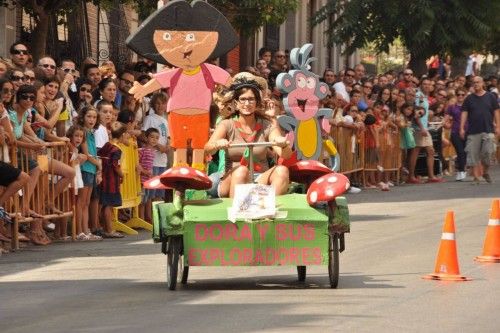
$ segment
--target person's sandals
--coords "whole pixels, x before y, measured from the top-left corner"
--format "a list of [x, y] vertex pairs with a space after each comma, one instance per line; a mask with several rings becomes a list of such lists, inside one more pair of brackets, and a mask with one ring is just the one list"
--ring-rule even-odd
[[76, 236], [76, 240], [79, 241], [87, 241], [89, 240], [88, 236], [84, 233], [83, 232], [81, 233]]
[[43, 215], [39, 214], [36, 212], [32, 210], [29, 210], [28, 212], [28, 216], [26, 217], [37, 218], [43, 218]]
[[96, 241], [104, 239], [100, 236], [93, 234], [89, 232], [89, 233], [86, 234], [88, 240], [91, 241]]
[[47, 245], [51, 243], [51, 241], [43, 231], [31, 231], [30, 229], [29, 233], [29, 237], [31, 242], [36, 245]]
[[5, 235], [0, 232], [0, 242], [9, 242], [12, 240], [9, 238]]
[[479, 185], [480, 183], [480, 179], [475, 177], [474, 177], [472, 181], [472, 185]]
[[54, 237], [53, 241], [58, 242], [67, 242], [71, 240], [71, 236], [63, 236], [61, 237]]
[[54, 204], [48, 203], [46, 204], [46, 208], [48, 212], [53, 214], [60, 215], [64, 213], [64, 212], [56, 208]]
[[105, 232], [103, 234], [103, 238], [122, 238], [125, 236], [123, 235], [122, 234], [115, 231], [114, 231], [109, 233]]
[[435, 177], [437, 178], [429, 178], [427, 181], [427, 183], [440, 183], [444, 182], [444, 179], [443, 178], [439, 178]]
[[492, 183], [492, 179], [490, 175], [486, 173], [482, 175], [484, 176], [483, 177], [486, 182], [491, 184]]
[[415, 178], [409, 178], [406, 183], [409, 184], [422, 184], [422, 183], [419, 179]]

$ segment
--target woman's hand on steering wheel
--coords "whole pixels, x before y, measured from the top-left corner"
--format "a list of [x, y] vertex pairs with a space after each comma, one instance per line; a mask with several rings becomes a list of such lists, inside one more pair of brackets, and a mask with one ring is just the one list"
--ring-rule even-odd
[[216, 148], [217, 150], [224, 149], [225, 149], [229, 148], [230, 144], [230, 142], [226, 139], [220, 139], [215, 142]]
[[282, 148], [286, 148], [291, 143], [286, 139], [288, 138], [281, 136], [279, 136], [274, 138], [273, 143], [274, 145], [279, 147]]

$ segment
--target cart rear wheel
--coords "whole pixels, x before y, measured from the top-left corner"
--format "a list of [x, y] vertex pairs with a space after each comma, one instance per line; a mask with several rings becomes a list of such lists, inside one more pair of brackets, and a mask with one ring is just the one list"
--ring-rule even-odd
[[330, 284], [331, 288], [336, 288], [338, 284], [339, 276], [339, 237], [336, 233], [329, 236], [329, 263], [328, 268]]
[[306, 266], [297, 266], [298, 280], [300, 282], [305, 282], [306, 276]]
[[183, 272], [183, 260], [179, 260], [180, 256], [182, 242], [182, 238], [177, 236], [169, 237], [167, 248], [167, 283], [170, 290], [175, 290], [178, 279], [178, 272]]

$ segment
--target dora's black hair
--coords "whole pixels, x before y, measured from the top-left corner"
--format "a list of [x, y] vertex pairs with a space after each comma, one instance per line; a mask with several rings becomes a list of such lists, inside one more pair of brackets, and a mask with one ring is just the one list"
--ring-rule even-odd
[[219, 36], [216, 47], [208, 59], [218, 58], [229, 51], [237, 45], [239, 40], [234, 30], [226, 17], [215, 8], [206, 2], [199, 0], [195, 0], [190, 5], [187, 1], [181, 0], [174, 0], [155, 12], [144, 21], [136, 32], [127, 38], [126, 42], [127, 46], [140, 55], [158, 63], [165, 64], [169, 64], [158, 51], [154, 44], [153, 35], [156, 30], [195, 31], [214, 31], [218, 32]]

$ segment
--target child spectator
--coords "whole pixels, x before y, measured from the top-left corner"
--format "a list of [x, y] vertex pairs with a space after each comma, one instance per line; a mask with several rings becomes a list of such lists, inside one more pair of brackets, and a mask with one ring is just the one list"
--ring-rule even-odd
[[122, 110], [118, 115], [117, 121], [127, 126], [127, 130], [134, 140], [143, 134], [141, 131], [137, 129], [137, 121], [135, 115], [132, 111], [128, 110]]
[[112, 117], [111, 118], [111, 123], [113, 123], [117, 121], [119, 112], [120, 112], [120, 109], [115, 105], [113, 105]]
[[113, 114], [113, 104], [104, 100], [98, 102], [96, 108], [99, 115], [99, 124], [97, 128], [94, 133], [96, 140], [96, 146], [98, 150], [104, 146], [109, 140], [108, 128], [112, 122]]
[[89, 232], [89, 209], [91, 196], [92, 192], [101, 181], [102, 180], [101, 171], [101, 164], [97, 156], [96, 137], [95, 139], [94, 131], [99, 127], [98, 115], [97, 110], [93, 107], [89, 105], [82, 109], [78, 118], [79, 125], [83, 127], [85, 131], [85, 140], [80, 147], [82, 147], [81, 151], [87, 156], [87, 160], [81, 165], [81, 170], [83, 183], [83, 187], [78, 191], [77, 208], [82, 213], [82, 232], [77, 237], [78, 240], [99, 240], [102, 238]]
[[403, 165], [402, 170], [407, 176], [409, 173], [408, 169], [409, 161], [409, 151], [416, 146], [415, 140], [413, 132], [412, 122], [414, 118], [414, 110], [412, 105], [406, 103], [401, 106], [401, 113], [397, 119], [397, 125], [400, 130], [400, 147], [402, 151], [402, 161]]
[[[156, 148], [155, 157], [153, 163], [153, 176], [159, 175], [165, 171], [168, 161], [167, 155], [168, 149], [168, 126], [165, 114], [167, 101], [167, 95], [163, 93], [157, 93], [152, 96], [151, 103], [154, 113], [147, 116], [144, 120], [142, 128], [144, 132], [150, 128], [156, 128], [159, 132], [159, 137], [158, 144]], [[154, 190], [151, 199], [164, 199], [164, 190]]]
[[[78, 125], [72, 125], [68, 130], [66, 136], [70, 139], [71, 155], [70, 160], [71, 164], [75, 171], [75, 175], [72, 186], [74, 190], [74, 198], [78, 204], [78, 194], [84, 186], [80, 165], [87, 161], [87, 156], [79, 152], [82, 144], [85, 140], [85, 129]], [[85, 236], [84, 229], [82, 223], [82, 212], [80, 209], [76, 209], [75, 221], [76, 229], [76, 234], [79, 235], [83, 233]], [[81, 238], [86, 239], [82, 235]]]
[[[139, 151], [139, 159], [141, 167], [141, 183], [147, 180], [153, 176], [153, 164], [154, 158], [160, 135], [158, 130], [155, 128], [148, 128], [145, 133], [146, 142], [143, 147]], [[143, 198], [140, 206], [139, 207], [139, 217], [149, 222], [151, 221], [151, 202], [152, 204], [151, 195], [153, 194], [153, 190], [144, 189], [143, 194]]]
[[105, 229], [103, 235], [104, 238], [123, 238], [123, 235], [113, 230], [112, 226], [113, 216], [113, 207], [118, 207], [122, 205], [122, 200], [120, 192], [120, 184], [123, 177], [123, 173], [120, 166], [120, 161], [122, 152], [118, 146], [118, 144], [128, 145], [130, 140], [130, 135], [125, 125], [119, 122], [114, 122], [111, 126], [111, 131], [112, 141], [105, 144], [100, 150], [98, 154], [102, 161], [102, 167], [103, 179], [100, 185], [100, 202], [102, 206], [102, 214], [105, 224]]
[[367, 108], [364, 123], [366, 127], [365, 136], [365, 168], [370, 169], [376, 168], [376, 171], [367, 171], [367, 188], [376, 188], [379, 184], [380, 190], [387, 191], [390, 189], [387, 185], [380, 181], [380, 175], [383, 171], [383, 169], [380, 165], [379, 142], [379, 132], [380, 128], [377, 116], [382, 104], [378, 101], [374, 104], [374, 108]]

